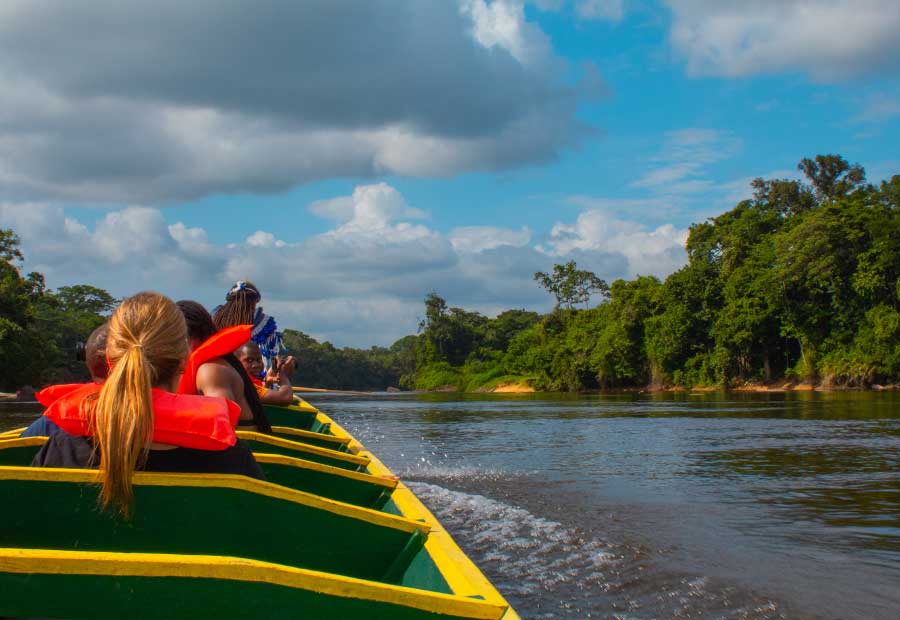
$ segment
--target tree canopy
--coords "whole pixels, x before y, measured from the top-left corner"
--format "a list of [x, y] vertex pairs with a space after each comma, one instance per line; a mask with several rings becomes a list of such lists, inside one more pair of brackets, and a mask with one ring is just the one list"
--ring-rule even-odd
[[576, 261], [572, 260], [562, 264], [554, 265], [552, 273], [536, 272], [533, 277], [536, 282], [554, 296], [558, 305], [564, 305], [568, 310], [581, 303], [587, 304], [591, 296], [597, 292], [604, 298], [609, 295], [609, 285], [590, 271], [577, 269]]
[[10, 229], [0, 229], [0, 389], [11, 390], [27, 385], [38, 386], [46, 383], [87, 380], [89, 376], [83, 364], [75, 359], [75, 352], [79, 343], [83, 343], [94, 329], [104, 322], [117, 302], [107, 291], [88, 285], [63, 286], [55, 292], [47, 289], [43, 275], [35, 271], [22, 278], [19, 265], [23, 259], [18, 236]]

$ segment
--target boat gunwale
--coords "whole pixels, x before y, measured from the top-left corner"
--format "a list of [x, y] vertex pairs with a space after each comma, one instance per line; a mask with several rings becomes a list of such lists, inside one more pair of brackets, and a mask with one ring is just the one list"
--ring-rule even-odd
[[272, 433], [281, 433], [299, 437], [303, 437], [309, 439], [314, 439], [344, 446], [349, 443], [349, 439], [335, 436], [330, 434], [282, 426], [272, 426]]
[[0, 450], [8, 448], [23, 447], [42, 446], [49, 440], [49, 436], [38, 435], [25, 437], [6, 437], [0, 436]]
[[479, 620], [498, 620], [505, 617], [509, 604], [476, 599], [456, 594], [449, 594], [356, 578], [269, 562], [231, 556], [55, 550], [1, 547], [0, 552], [0, 572], [20, 574], [85, 575], [117, 577], [201, 578], [263, 583], [340, 597], [374, 601], [414, 608], [433, 613], [448, 614]]
[[392, 490], [398, 487], [399, 481], [367, 473], [349, 470], [325, 464], [280, 454], [254, 452], [253, 457], [260, 463], [280, 464], [319, 472], [378, 485]]
[[245, 431], [237, 430], [235, 433], [238, 439], [246, 441], [253, 441], [295, 450], [298, 452], [305, 452], [363, 466], [369, 465], [370, 459], [361, 455], [333, 450], [300, 442], [293, 441], [272, 435], [265, 434], [254, 431]]
[[[166, 486], [212, 488], [219, 488], [249, 492], [354, 519], [412, 534], [417, 530], [427, 536], [432, 529], [429, 524], [376, 510], [330, 499], [322, 496], [238, 474], [159, 472], [141, 472], [134, 472], [132, 483], [136, 486]], [[47, 468], [26, 466], [0, 466], [0, 481], [29, 481], [89, 483], [100, 484], [100, 472], [93, 469]]]

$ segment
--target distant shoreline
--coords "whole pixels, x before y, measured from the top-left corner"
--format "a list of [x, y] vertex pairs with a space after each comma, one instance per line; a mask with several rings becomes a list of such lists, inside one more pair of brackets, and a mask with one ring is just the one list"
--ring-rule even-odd
[[[811, 392], [875, 392], [900, 390], [900, 384], [876, 385], [861, 387], [853, 387], [837, 385], [801, 383], [794, 383], [784, 380], [767, 384], [748, 384], [730, 387], [720, 386], [696, 386], [692, 387], [672, 386], [662, 387], [656, 386], [593, 390], [575, 392], [586, 394], [641, 393], [668, 393], [729, 392], [764, 393]], [[467, 392], [469, 393], [523, 394], [539, 392], [527, 382], [507, 382], [488, 388], [481, 388]], [[425, 393], [439, 393], [466, 392], [449, 385], [431, 390], [426, 390]], [[566, 393], [552, 390], [545, 393]]]

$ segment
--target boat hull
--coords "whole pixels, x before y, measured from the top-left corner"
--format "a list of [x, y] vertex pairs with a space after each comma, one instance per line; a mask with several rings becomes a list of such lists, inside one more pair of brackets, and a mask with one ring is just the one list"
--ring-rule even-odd
[[233, 618], [456, 618], [517, 620], [518, 616], [418, 499], [389, 469], [337, 423], [303, 401], [297, 406], [276, 411], [277, 426], [304, 432], [284, 432], [281, 438], [246, 436], [270, 482], [259, 482], [241, 476], [141, 473], [135, 475], [135, 517], [125, 524], [99, 511], [96, 504], [96, 471], [19, 468], [37, 451], [44, 439], [0, 437], [0, 491], [20, 510], [6, 516], [0, 538], [0, 586], [6, 594], [0, 600], [0, 616], [91, 618], [121, 617], [139, 610], [142, 618], [228, 617]]

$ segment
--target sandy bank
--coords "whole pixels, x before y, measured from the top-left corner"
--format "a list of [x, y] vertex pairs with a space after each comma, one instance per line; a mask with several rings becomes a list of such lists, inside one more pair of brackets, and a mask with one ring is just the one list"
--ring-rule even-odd
[[502, 383], [488, 390], [489, 392], [496, 393], [534, 393], [535, 389], [531, 386], [525, 383]]

